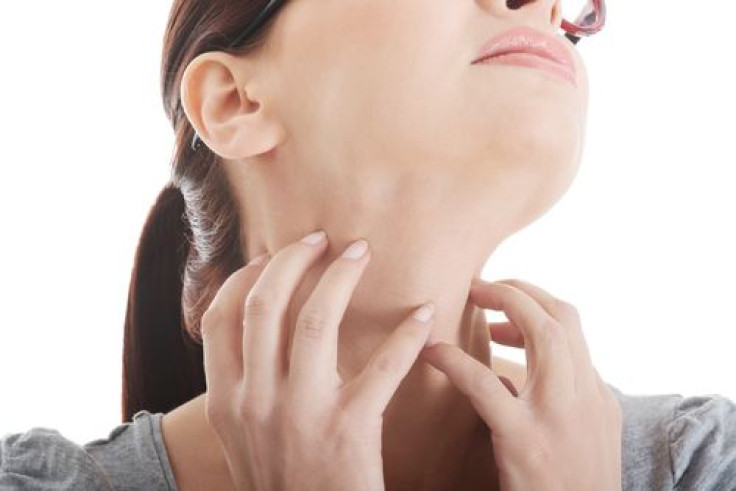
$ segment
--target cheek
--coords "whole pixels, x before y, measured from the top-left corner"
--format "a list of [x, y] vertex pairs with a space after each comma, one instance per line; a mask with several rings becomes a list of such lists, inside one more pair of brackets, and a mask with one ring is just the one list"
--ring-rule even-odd
[[[328, 84], [318, 88], [322, 95], [318, 112], [326, 125], [323, 129], [325, 134], [334, 135], [334, 140], [350, 142], [355, 148], [395, 162], [404, 159], [415, 164], [418, 159], [445, 146], [448, 112], [456, 103], [457, 93], [453, 96], [432, 82], [433, 76], [411, 62], [407, 63], [403, 57], [377, 56], [368, 55], [344, 61], [341, 67], [332, 67]], [[442, 155], [434, 153], [435, 160]]]

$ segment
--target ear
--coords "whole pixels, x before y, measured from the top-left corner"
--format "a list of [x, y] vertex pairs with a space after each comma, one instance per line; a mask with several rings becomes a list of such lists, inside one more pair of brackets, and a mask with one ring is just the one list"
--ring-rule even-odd
[[283, 139], [284, 129], [280, 121], [276, 120], [272, 111], [264, 110], [263, 101], [259, 100], [257, 64], [253, 60], [236, 57], [221, 51], [202, 53], [191, 61], [183, 73], [180, 94], [183, 109], [188, 119], [204, 144], [214, 152], [226, 159], [236, 160], [265, 153], [276, 147]]

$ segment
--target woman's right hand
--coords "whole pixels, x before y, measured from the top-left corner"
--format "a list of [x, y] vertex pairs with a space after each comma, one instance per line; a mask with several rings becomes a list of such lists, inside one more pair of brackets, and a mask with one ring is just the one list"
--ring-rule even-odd
[[[346, 383], [337, 372], [338, 328], [352, 294], [370, 258], [370, 251], [357, 258], [340, 257], [327, 268], [298, 315], [288, 355], [288, 331], [284, 319], [292, 296], [305, 274], [327, 249], [327, 239], [317, 243], [296, 242], [283, 248], [269, 261], [258, 265], [255, 260], [232, 274], [223, 284], [201, 320], [205, 371], [207, 382], [206, 419], [220, 440], [235, 486], [240, 490], [384, 490], [382, 455], [382, 414], [400, 383], [415, 362], [431, 331], [431, 318], [424, 323], [410, 315], [376, 351], [360, 374]], [[422, 312], [433, 313], [432, 305]]]

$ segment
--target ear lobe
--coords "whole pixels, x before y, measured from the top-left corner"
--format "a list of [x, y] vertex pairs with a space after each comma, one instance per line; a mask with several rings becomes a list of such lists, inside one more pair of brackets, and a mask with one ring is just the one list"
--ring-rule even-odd
[[190, 123], [204, 144], [211, 150], [223, 158], [235, 160], [266, 153], [276, 147], [283, 138], [283, 127], [278, 121], [272, 118], [259, 101], [249, 98], [248, 88], [252, 86], [243, 80], [245, 74], [255, 75], [255, 72], [243, 68], [243, 61], [227, 53], [214, 51], [205, 53], [198, 56], [187, 66], [182, 77], [180, 92], [182, 107]]
[[269, 152], [278, 146], [284, 139], [283, 126], [276, 120], [272, 118], [262, 109], [260, 104], [255, 104], [248, 102], [250, 109], [246, 109], [224, 121], [211, 132], [211, 149], [223, 158], [234, 160], [257, 156]]

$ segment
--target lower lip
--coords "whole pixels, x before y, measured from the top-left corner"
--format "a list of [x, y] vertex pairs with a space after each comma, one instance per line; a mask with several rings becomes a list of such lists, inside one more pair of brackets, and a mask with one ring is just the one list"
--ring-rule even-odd
[[564, 79], [577, 87], [577, 82], [573, 72], [569, 67], [560, 63], [529, 53], [515, 52], [491, 57], [477, 62], [477, 64], [489, 64], [512, 65], [535, 68], [542, 70]]

